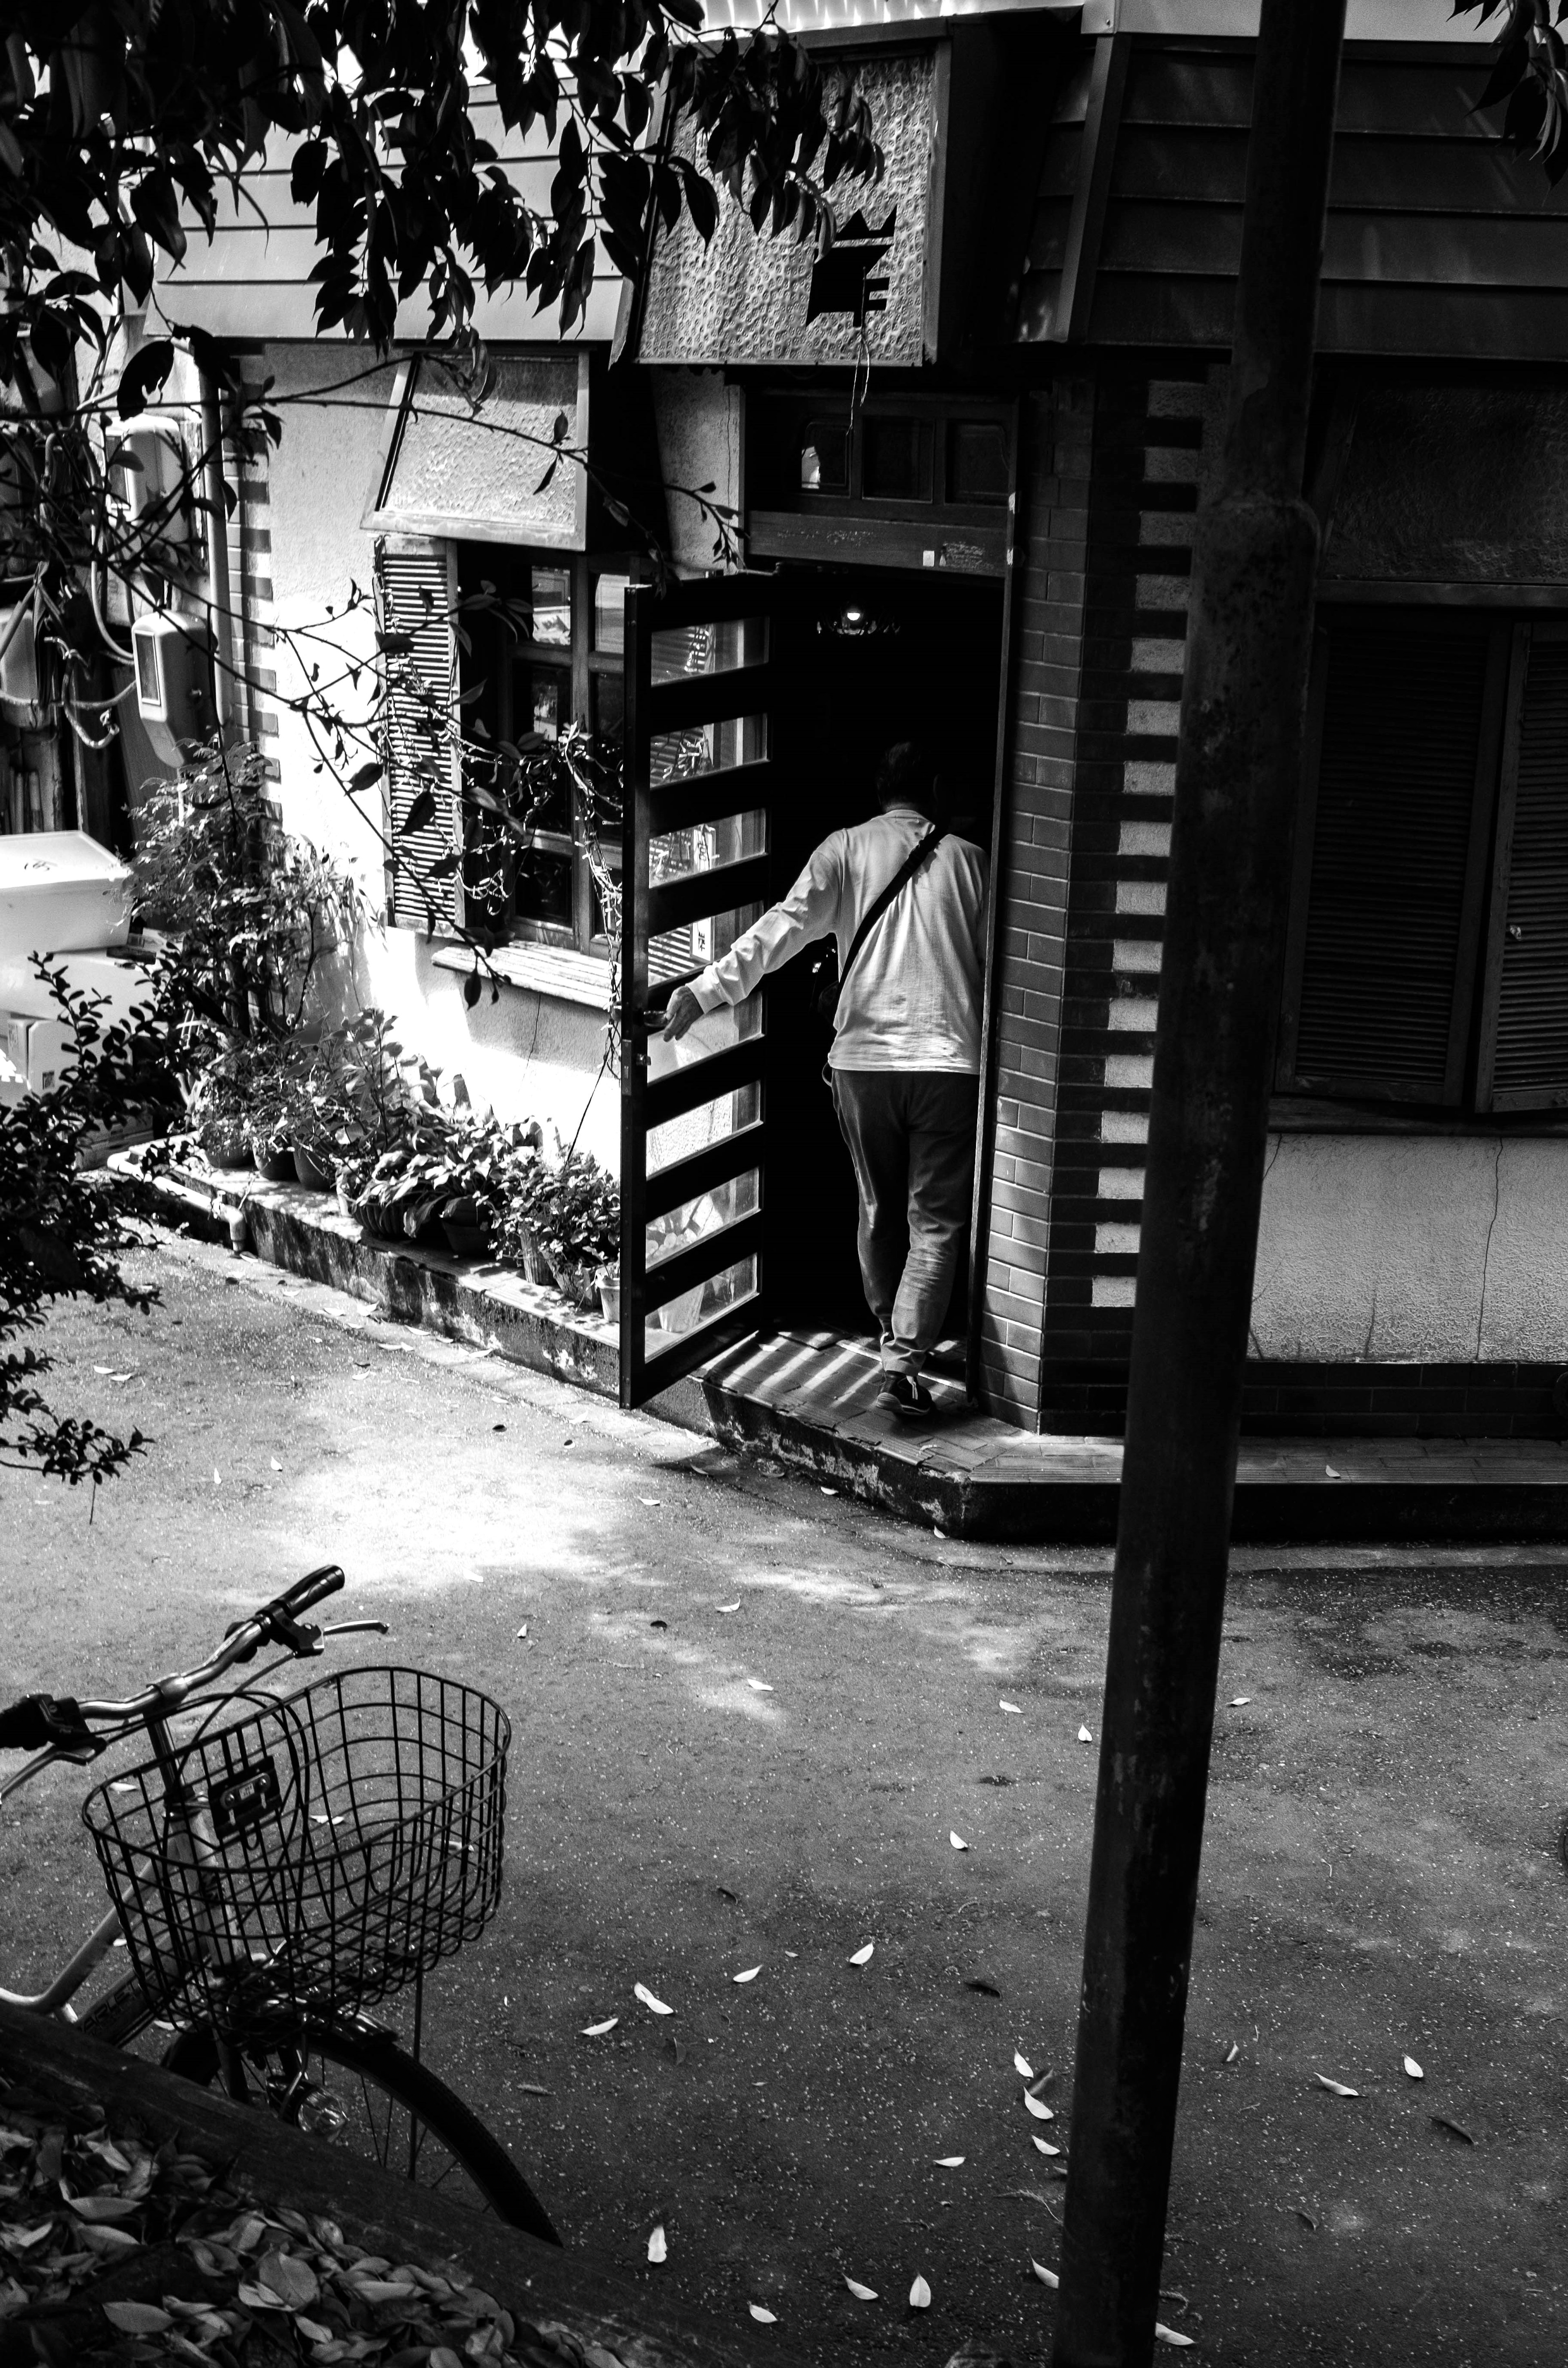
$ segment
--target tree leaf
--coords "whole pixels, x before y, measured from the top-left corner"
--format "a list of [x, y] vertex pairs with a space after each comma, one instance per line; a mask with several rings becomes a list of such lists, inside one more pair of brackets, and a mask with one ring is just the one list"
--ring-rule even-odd
[[1357, 2089], [1324, 2075], [1320, 2072], [1314, 2072], [1314, 2079], [1329, 2092], [1340, 2098], [1346, 2099], [1358, 2097], [1360, 2092]]
[[909, 2305], [912, 2309], [924, 2310], [930, 2307], [932, 2298], [930, 2286], [923, 2275], [917, 2274], [913, 2283], [909, 2294]]
[[852, 1966], [863, 1966], [869, 1962], [874, 1951], [874, 1942], [868, 1942], [861, 1949], [851, 1955], [848, 1962]]
[[662, 2017], [673, 2014], [675, 2010], [660, 1999], [642, 1983], [639, 1982], [634, 1986], [634, 1997], [654, 2014]]
[[416, 833], [428, 827], [437, 818], [437, 809], [436, 798], [429, 790], [423, 790], [416, 794], [403, 818], [401, 827], [406, 833]]
[[1024, 2093], [1024, 2101], [1028, 2112], [1033, 2118], [1047, 2122], [1054, 2121], [1054, 2112], [1029, 2090], [1026, 2089]]
[[119, 2331], [133, 2336], [151, 2336], [167, 2332], [175, 2324], [170, 2313], [153, 2305], [136, 2301], [108, 2302], [100, 2305], [106, 2317]]
[[379, 759], [373, 759], [358, 767], [351, 777], [347, 786], [351, 793], [357, 793], [369, 787], [381, 779], [384, 768]]
[[1059, 2289], [1060, 2280], [1056, 2273], [1031, 2257], [1030, 2267], [1033, 2274], [1040, 2283], [1051, 2289]]
[[878, 2292], [858, 2282], [845, 2273], [844, 2282], [848, 2290], [855, 2298], [863, 2302], [874, 2301], [879, 2298]]
[[274, 2249], [263, 2256], [257, 2266], [257, 2280], [291, 2309], [306, 2308], [317, 2300], [319, 2293], [318, 2282], [309, 2264], [291, 2254]]
[[647, 2242], [647, 2258], [650, 2263], [657, 2264], [664, 2263], [667, 2259], [667, 2241], [665, 2227], [661, 2223], [652, 2230]]

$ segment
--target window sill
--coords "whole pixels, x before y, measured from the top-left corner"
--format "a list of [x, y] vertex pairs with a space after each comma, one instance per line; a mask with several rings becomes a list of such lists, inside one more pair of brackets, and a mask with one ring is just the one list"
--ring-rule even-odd
[[1272, 1133], [1415, 1135], [1483, 1138], [1489, 1141], [1568, 1135], [1568, 1113], [1558, 1115], [1547, 1110], [1475, 1115], [1413, 1110], [1384, 1105], [1359, 1105], [1308, 1097], [1275, 1095], [1269, 1103], [1268, 1126]]
[[[484, 959], [503, 985], [608, 1013], [611, 1008], [609, 964], [601, 959], [565, 948], [517, 940], [495, 949]], [[446, 944], [435, 950], [432, 958], [435, 968], [470, 974], [475, 966], [475, 956], [468, 948]]]

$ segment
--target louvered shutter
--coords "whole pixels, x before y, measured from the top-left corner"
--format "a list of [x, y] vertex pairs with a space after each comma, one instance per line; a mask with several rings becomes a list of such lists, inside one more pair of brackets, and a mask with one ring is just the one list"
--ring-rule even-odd
[[[460, 846], [455, 747], [450, 723], [455, 692], [454, 584], [449, 543], [391, 539], [376, 546], [381, 619], [386, 632], [412, 636], [412, 654], [390, 661], [384, 751], [389, 793], [390, 836], [394, 852], [390, 903], [393, 923], [436, 934], [455, 930], [458, 892], [452, 875], [432, 877], [432, 871]], [[406, 823], [416, 799], [426, 790], [436, 798], [436, 816], [414, 830]], [[405, 669], [416, 678], [420, 692], [406, 678]]]
[[[1503, 1110], [1568, 1106], [1568, 643], [1538, 628], [1531, 637], [1519, 723], [1516, 779], [1506, 785], [1498, 858], [1498, 893], [1494, 905], [1494, 1038], [1490, 1045], [1491, 1108]], [[1512, 790], [1512, 834], [1507, 838], [1507, 791]]]
[[1429, 1104], [1455, 1104], [1460, 1096], [1480, 924], [1492, 753], [1486, 746], [1497, 674], [1488, 623], [1431, 617], [1384, 620], [1346, 616], [1330, 620], [1315, 800], [1302, 824], [1311, 836], [1297, 873], [1309, 900], [1293, 930], [1299, 967], [1287, 993], [1287, 1084], [1297, 1089]]

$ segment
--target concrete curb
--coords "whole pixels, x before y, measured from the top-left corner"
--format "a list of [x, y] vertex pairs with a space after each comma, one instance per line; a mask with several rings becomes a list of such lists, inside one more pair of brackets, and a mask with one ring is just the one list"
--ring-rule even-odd
[[133, 1153], [111, 1155], [108, 1169], [144, 1191], [159, 1213], [214, 1241], [228, 1240], [230, 1214], [244, 1211], [255, 1253], [272, 1265], [369, 1302], [391, 1316], [486, 1349], [602, 1397], [619, 1397], [619, 1340], [615, 1327], [575, 1310], [561, 1294], [537, 1287], [507, 1267], [459, 1261], [437, 1248], [373, 1241], [325, 1195], [296, 1184], [266, 1182], [248, 1169], [209, 1173], [176, 1166], [143, 1178]]

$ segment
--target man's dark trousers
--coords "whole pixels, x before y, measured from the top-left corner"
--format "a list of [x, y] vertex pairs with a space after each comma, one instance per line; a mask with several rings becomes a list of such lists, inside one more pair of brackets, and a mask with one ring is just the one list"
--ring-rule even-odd
[[854, 1166], [859, 1201], [858, 1248], [866, 1300], [880, 1326], [883, 1372], [916, 1378], [942, 1330], [971, 1215], [979, 1085], [978, 1076], [948, 1071], [835, 1071], [831, 1073], [835, 1110]]

